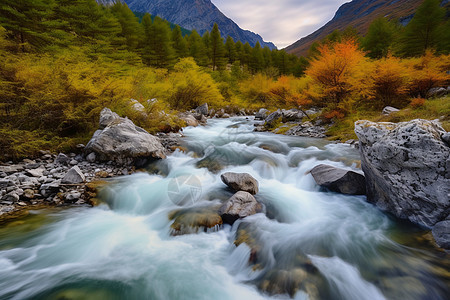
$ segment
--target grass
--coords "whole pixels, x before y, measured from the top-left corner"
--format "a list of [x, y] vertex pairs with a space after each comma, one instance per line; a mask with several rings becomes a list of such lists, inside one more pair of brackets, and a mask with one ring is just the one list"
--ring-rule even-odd
[[339, 120], [328, 130], [327, 134], [330, 140], [339, 140], [343, 141], [357, 138], [354, 132], [354, 123], [359, 120], [368, 120], [376, 122], [391, 122], [395, 123], [409, 121], [417, 118], [430, 120], [439, 119], [443, 127], [446, 131], [450, 131], [450, 97], [446, 95], [446, 97], [431, 99], [425, 101], [424, 105], [417, 107], [408, 106], [408, 107], [399, 111], [386, 116], [382, 115], [380, 111], [366, 110], [361, 109], [354, 114]]

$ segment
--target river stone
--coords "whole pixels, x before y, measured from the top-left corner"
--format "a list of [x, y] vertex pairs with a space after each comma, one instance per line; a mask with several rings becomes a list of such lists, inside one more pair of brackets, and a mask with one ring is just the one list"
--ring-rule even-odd
[[96, 158], [96, 156], [94, 152], [89, 153], [86, 157], [86, 160], [91, 163], [95, 162]]
[[275, 125], [275, 123], [280, 119], [278, 118], [282, 117], [282, 114], [280, 110], [278, 110], [274, 112], [268, 115], [268, 116], [265, 120], [265, 125], [270, 127], [271, 126]]
[[70, 192], [66, 194], [65, 199], [68, 202], [74, 202], [78, 200], [81, 196], [81, 193], [78, 191], [70, 191]]
[[102, 130], [106, 128], [109, 124], [115, 120], [120, 118], [119, 115], [114, 112], [113, 112], [108, 108], [103, 108], [103, 109], [100, 114], [99, 125], [99, 129]]
[[337, 168], [329, 165], [321, 164], [316, 166], [310, 171], [314, 179], [318, 185], [325, 187], [333, 191], [344, 194], [355, 195], [366, 195], [366, 184], [364, 175], [362, 175], [353, 171]]
[[62, 153], [59, 153], [55, 160], [56, 165], [57, 164], [66, 165], [70, 162], [71, 159], [66, 155]]
[[445, 220], [440, 222], [439, 222], [433, 227], [432, 231], [433, 237], [434, 237], [436, 242], [440, 247], [445, 249], [450, 250], [450, 220]]
[[39, 177], [43, 176], [44, 171], [45, 171], [47, 170], [43, 167], [39, 167], [39, 168], [28, 170], [25, 172], [29, 175], [35, 177]]
[[12, 202], [16, 202], [19, 201], [20, 197], [16, 191], [13, 191], [3, 196], [2, 199], [4, 201]]
[[254, 194], [258, 193], [259, 189], [258, 188], [258, 181], [249, 174], [245, 173], [240, 173], [226, 172], [221, 175], [221, 180], [229, 187], [236, 191], [244, 191], [254, 195]]
[[284, 110], [283, 108], [282, 113], [282, 118], [283, 122], [296, 122], [301, 121], [304, 116], [303, 112], [299, 111], [301, 110], [296, 109]]
[[382, 113], [384, 115], [390, 115], [391, 113], [398, 112], [399, 110], [399, 109], [389, 106], [387, 106], [383, 108]]
[[269, 112], [267, 109], [263, 108], [261, 108], [255, 115], [255, 119], [258, 120], [264, 120], [267, 116]]
[[257, 213], [262, 210], [262, 205], [256, 201], [256, 199], [249, 192], [239, 191], [232, 196], [229, 200], [220, 207], [219, 212], [224, 222], [229, 224], [233, 224], [237, 219], [246, 217]]
[[119, 117], [108, 109], [104, 109], [100, 118], [101, 127], [105, 124], [107, 124], [103, 130], [97, 130], [85, 148], [85, 153], [90, 153], [95, 152], [97, 160], [102, 161], [113, 161], [120, 164], [129, 165], [133, 164], [140, 166], [155, 158], [165, 158], [164, 149], [158, 138], [150, 134], [143, 129], [137, 126], [129, 119]]
[[360, 142], [360, 150], [362, 166], [366, 179], [367, 197], [368, 201], [374, 203], [379, 207], [392, 213], [397, 216], [425, 226], [431, 227], [447, 217], [450, 206], [449, 196], [450, 178], [450, 147], [442, 141], [441, 136], [446, 132], [437, 121], [432, 121], [417, 119], [408, 122], [396, 123], [376, 123], [364, 120], [355, 122], [355, 130]]
[[78, 166], [73, 166], [66, 174], [63, 178], [62, 177], [61, 183], [66, 184], [77, 184], [81, 183], [85, 181], [85, 177], [84, 175]]
[[208, 115], [209, 110], [208, 109], [208, 105], [209, 104], [205, 103], [201, 105], [196, 108], [195, 111], [198, 114], [200, 114], [205, 116]]

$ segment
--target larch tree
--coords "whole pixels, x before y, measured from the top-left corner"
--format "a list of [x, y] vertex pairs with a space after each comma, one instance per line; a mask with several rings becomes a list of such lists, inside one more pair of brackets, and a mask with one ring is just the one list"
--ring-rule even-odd
[[394, 42], [395, 38], [395, 25], [389, 22], [386, 18], [382, 17], [375, 20], [371, 23], [367, 34], [362, 42], [363, 49], [366, 51], [368, 56], [375, 59], [379, 59], [387, 56]]
[[186, 41], [183, 37], [180, 26], [176, 25], [172, 30], [171, 35], [172, 45], [174, 49], [176, 57], [178, 58], [182, 58], [188, 56], [188, 47]]
[[213, 70], [222, 69], [224, 68], [226, 64], [225, 55], [225, 49], [223, 41], [223, 37], [222, 39], [217, 23], [215, 23], [212, 30], [210, 34], [210, 52], [211, 56], [212, 68]]

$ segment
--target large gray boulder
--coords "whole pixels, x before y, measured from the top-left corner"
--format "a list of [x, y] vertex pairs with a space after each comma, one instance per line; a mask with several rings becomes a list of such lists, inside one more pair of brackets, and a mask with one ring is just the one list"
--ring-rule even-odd
[[282, 118], [283, 122], [298, 122], [302, 121], [303, 117], [305, 116], [303, 112], [297, 109], [284, 110], [283, 108], [282, 113]]
[[362, 163], [362, 168], [366, 177], [367, 199], [382, 209], [388, 211], [401, 218], [408, 219], [413, 222], [430, 227], [447, 217], [450, 206], [449, 196], [450, 178], [450, 148], [440, 137], [446, 132], [437, 121], [432, 121], [417, 119], [408, 122], [396, 123], [376, 123], [364, 120], [355, 122], [355, 130], [360, 142], [360, 151]]
[[254, 194], [258, 193], [258, 181], [249, 174], [245, 173], [240, 173], [226, 172], [221, 175], [221, 179], [224, 183], [235, 191], [244, 191], [254, 195]]
[[325, 187], [333, 191], [340, 193], [354, 195], [366, 195], [366, 186], [365, 179], [364, 175], [354, 172], [354, 171], [337, 168], [329, 165], [321, 164], [314, 167], [310, 172], [318, 185]]
[[273, 112], [267, 116], [267, 118], [265, 120], [265, 126], [266, 126], [270, 127], [275, 125], [278, 120], [282, 117], [282, 114], [280, 110], [276, 110], [278, 111]]
[[229, 224], [233, 224], [237, 219], [242, 218], [261, 212], [262, 206], [249, 192], [240, 191], [235, 194], [225, 203], [220, 207], [219, 212], [224, 222]]
[[102, 161], [114, 161], [120, 164], [129, 165], [134, 164], [140, 166], [153, 159], [161, 158], [165, 158], [164, 149], [159, 139], [136, 125], [130, 120], [126, 118], [122, 118], [107, 108], [102, 110], [100, 118], [100, 130], [97, 130], [85, 148], [85, 153], [89, 154], [93, 152], [96, 154], [96, 159]]

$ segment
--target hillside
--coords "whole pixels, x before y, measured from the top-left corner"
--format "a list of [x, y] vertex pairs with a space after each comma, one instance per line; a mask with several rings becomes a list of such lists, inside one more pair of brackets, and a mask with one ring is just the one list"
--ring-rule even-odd
[[[375, 19], [379, 17], [398, 18], [402, 23], [407, 23], [411, 18], [417, 8], [422, 2], [422, 0], [356, 0], [343, 4], [338, 10], [332, 20], [316, 31], [309, 35], [299, 40], [285, 49], [288, 53], [303, 56], [307, 54], [308, 50], [313, 42], [322, 39], [335, 30], [343, 30], [350, 26], [354, 27], [360, 34], [365, 34], [371, 22]], [[443, 2], [448, 2], [444, 0]]]
[[[226, 16], [209, 0], [175, 0], [171, 1], [161, 0], [121, 0], [128, 5], [130, 9], [136, 12], [147, 12], [153, 15], [157, 15], [164, 19], [168, 20], [169, 22], [177, 24], [189, 30], [195, 29], [201, 34], [212, 29], [214, 23], [218, 24], [222, 36], [231, 36], [236, 41], [247, 42], [253, 47], [258, 41], [262, 47], [268, 46], [271, 50], [277, 48], [272, 42], [265, 42], [261, 36], [248, 30], [242, 29], [232, 20]], [[113, 2], [116, 0], [96, 0], [100, 3], [108, 3]]]

